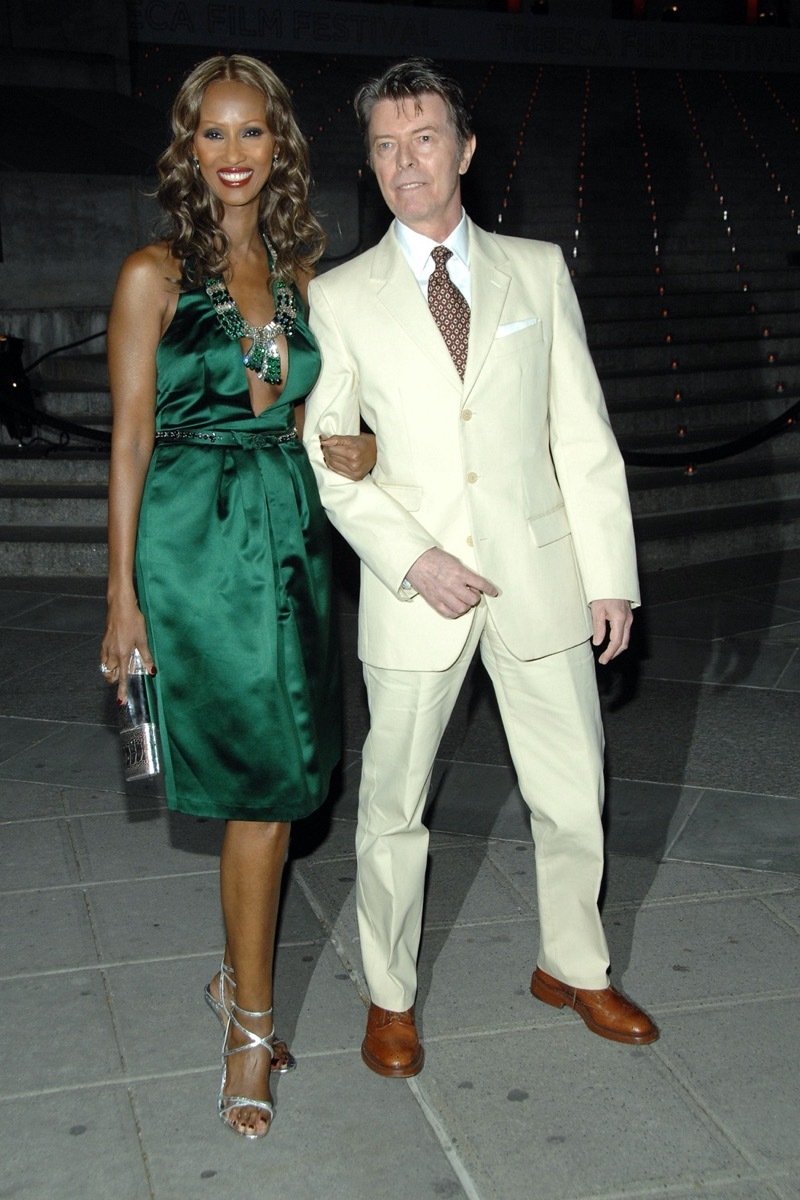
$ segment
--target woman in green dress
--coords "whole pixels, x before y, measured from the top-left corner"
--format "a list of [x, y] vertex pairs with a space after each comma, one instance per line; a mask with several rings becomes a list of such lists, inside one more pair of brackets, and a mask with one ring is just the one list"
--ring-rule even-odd
[[[319, 375], [319, 353], [306, 323], [306, 287], [324, 247], [324, 233], [308, 207], [309, 155], [283, 83], [259, 60], [237, 55], [202, 62], [183, 83], [172, 110], [173, 140], [159, 161], [159, 199], [170, 223], [167, 237], [132, 254], [122, 266], [109, 320], [108, 339], [113, 425], [109, 491], [108, 615], [100, 666], [122, 702], [129, 655], [137, 648], [147, 669], [160, 737], [168, 807], [194, 815], [227, 819], [219, 872], [226, 942], [221, 969], [206, 989], [206, 998], [225, 1026], [219, 1112], [224, 1124], [250, 1139], [266, 1135], [274, 1113], [268, 1075], [295, 1065], [285, 1043], [275, 1042], [272, 1014], [272, 968], [279, 893], [291, 822], [322, 804], [339, 751], [338, 671], [331, 610], [328, 529], [300, 436], [303, 401]], [[375, 461], [369, 438], [342, 443], [340, 470], [357, 478]]]

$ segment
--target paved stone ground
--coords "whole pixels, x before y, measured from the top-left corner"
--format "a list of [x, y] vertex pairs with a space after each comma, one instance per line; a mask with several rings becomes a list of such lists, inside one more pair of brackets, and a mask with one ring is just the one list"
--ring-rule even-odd
[[470, 679], [443, 744], [429, 810], [433, 834], [418, 1008], [428, 1056], [424, 1072], [414, 1081], [380, 1080], [360, 1063], [364, 992], [355, 927], [353, 837], [359, 754], [366, 718], [355, 659], [352, 591], [343, 589], [347, 753], [332, 805], [294, 831], [277, 962], [277, 1022], [299, 1057], [299, 1070], [278, 1082], [275, 1126], [264, 1144], [244, 1144], [216, 1121], [219, 1029], [202, 1001], [202, 987], [215, 969], [222, 936], [217, 906], [217, 824], [166, 814], [157, 786], [124, 790], [111, 702], [95, 670], [104, 585], [98, 580], [25, 579], [0, 582], [0, 1029], [1, 1196], [43, 1200], [193, 1200], [203, 1197], [376, 1200], [440, 1198], [574, 1200], [712, 1197], [718, 1200], [798, 1200], [800, 1188], [796, 1082], [800, 1068], [800, 553], [667, 572], [647, 580], [635, 643], [626, 660], [601, 675], [608, 739], [608, 865], [604, 910], [617, 981], [654, 1014], [663, 1038], [651, 1047], [623, 1047], [592, 1036], [576, 1017], [535, 1003], [527, 990], [538, 936], [530, 839], [493, 703], [479, 672]]

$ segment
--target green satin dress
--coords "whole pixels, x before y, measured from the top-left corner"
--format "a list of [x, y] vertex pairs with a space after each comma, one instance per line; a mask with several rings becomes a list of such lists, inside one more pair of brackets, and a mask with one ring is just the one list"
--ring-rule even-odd
[[280, 399], [258, 416], [253, 415], [240, 345], [224, 334], [204, 287], [181, 294], [173, 319], [157, 350], [156, 430], [179, 432], [167, 440], [157, 439], [145, 485], [137, 533], [136, 566], [138, 593], [158, 674], [150, 686], [160, 735], [168, 807], [203, 817], [289, 821], [309, 814], [324, 801], [341, 746], [338, 659], [331, 608], [329, 531], [306, 452], [293, 431], [294, 405], [308, 394], [320, 371], [320, 352], [300, 312], [289, 340], [288, 372]]

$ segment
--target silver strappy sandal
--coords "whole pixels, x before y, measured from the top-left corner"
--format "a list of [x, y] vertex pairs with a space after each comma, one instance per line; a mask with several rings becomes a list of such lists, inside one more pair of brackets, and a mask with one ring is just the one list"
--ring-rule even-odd
[[[230, 998], [230, 1003], [233, 1004], [233, 991], [236, 987], [233, 969], [223, 959], [219, 971], [219, 1001], [212, 995], [210, 982], [204, 989], [204, 998], [224, 1028], [226, 1028], [229, 1014], [229, 1002], [226, 998], [226, 987]], [[271, 1072], [283, 1075], [297, 1068], [297, 1061], [285, 1042], [276, 1038], [274, 1042]]]
[[[250, 1140], [255, 1140], [265, 1137], [271, 1127], [275, 1109], [274, 1102], [241, 1096], [226, 1095], [225, 1090], [227, 1079], [227, 1060], [232, 1056], [261, 1046], [272, 1055], [275, 1036], [274, 1029], [267, 1035], [260, 1037], [245, 1027], [238, 1019], [237, 1013], [252, 1018], [265, 1018], [272, 1014], [272, 1008], [262, 1012], [249, 1011], [231, 1003], [227, 1021], [222, 1053], [222, 1077], [218, 1102], [218, 1112], [223, 1123], [234, 1132]], [[255, 1108], [269, 1116], [269, 1123], [262, 1133], [241, 1131], [229, 1115], [234, 1109]], [[228, 1038], [231, 1026], [235, 1026], [239, 1032], [247, 1038], [246, 1044], [228, 1049]]]

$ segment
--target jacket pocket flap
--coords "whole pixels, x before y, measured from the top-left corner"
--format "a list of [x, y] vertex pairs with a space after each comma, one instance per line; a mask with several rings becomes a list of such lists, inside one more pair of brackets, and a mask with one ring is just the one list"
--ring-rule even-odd
[[571, 532], [564, 505], [556, 509], [535, 518], [530, 518], [528, 523], [536, 545], [541, 547], [566, 536]]
[[391, 496], [408, 511], [417, 511], [421, 505], [422, 495], [422, 488], [417, 486], [393, 484], [381, 482], [376, 484]]

